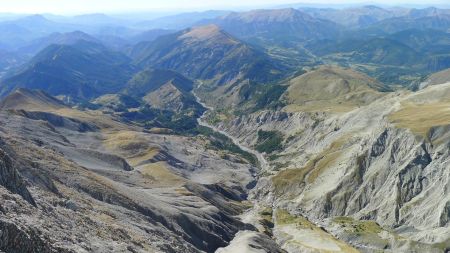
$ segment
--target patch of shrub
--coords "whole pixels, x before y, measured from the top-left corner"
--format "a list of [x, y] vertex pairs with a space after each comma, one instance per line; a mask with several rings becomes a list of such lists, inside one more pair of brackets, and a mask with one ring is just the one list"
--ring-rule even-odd
[[262, 152], [269, 154], [277, 150], [280, 150], [282, 147], [281, 143], [283, 142], [283, 135], [281, 132], [277, 131], [269, 131], [259, 130], [258, 133], [258, 143], [255, 147], [257, 151]]

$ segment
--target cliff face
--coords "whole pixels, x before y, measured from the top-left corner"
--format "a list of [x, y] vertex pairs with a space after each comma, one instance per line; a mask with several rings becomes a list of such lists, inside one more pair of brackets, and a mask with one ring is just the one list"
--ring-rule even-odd
[[[449, 154], [448, 146], [450, 142], [447, 125], [435, 126], [417, 129], [420, 121], [410, 124], [414, 114], [403, 117], [406, 107], [405, 101], [418, 101], [424, 94], [413, 95], [404, 93], [391, 94], [368, 105], [345, 113], [263, 111], [235, 118], [218, 124], [219, 128], [232, 134], [249, 146], [257, 147], [261, 140], [258, 131], [281, 133], [280, 149], [265, 155], [270, 161], [270, 169], [264, 172], [253, 194], [253, 198], [267, 206], [277, 209], [288, 210], [291, 214], [304, 216], [336, 236], [356, 245], [363, 251], [372, 248], [387, 248], [401, 250], [427, 250], [432, 251], [447, 244], [450, 231], [448, 224], [449, 218]], [[358, 228], [357, 222], [375, 221], [380, 230], [374, 233], [360, 229], [358, 233], [350, 233], [348, 225]], [[287, 235], [283, 233], [277, 233], [282, 243]], [[286, 244], [284, 248], [293, 253], [292, 245]], [[408, 240], [417, 241], [417, 246], [408, 245]], [[344, 223], [339, 217], [347, 217]], [[430, 89], [429, 93], [437, 92]]]
[[2, 214], [0, 218], [0, 248], [6, 252], [16, 253], [25, 252], [41, 252], [48, 253], [65, 252], [63, 253], [76, 252], [52, 244], [52, 240], [38, 229], [34, 226], [26, 225], [22, 224], [25, 222], [19, 222], [17, 221], [24, 218], [19, 214], [36, 212], [36, 208], [32, 206], [21, 198], [0, 187], [0, 191], [2, 202], [0, 213]]
[[23, 179], [15, 168], [11, 159], [1, 148], [0, 150], [0, 186], [1, 184], [0, 191], [2, 202], [0, 202], [0, 249], [9, 252], [69, 252], [64, 250], [60, 251], [50, 245], [48, 241], [37, 231], [29, 227], [24, 227], [19, 225], [10, 219], [7, 214], [11, 212], [32, 212], [36, 210], [36, 205], [35, 201], [27, 188]]
[[36, 205], [35, 201], [26, 187], [25, 183], [22, 178], [14, 167], [10, 158], [1, 148], [0, 150], [0, 185], [4, 187], [11, 192], [20, 195], [23, 199], [27, 201], [32, 205]]

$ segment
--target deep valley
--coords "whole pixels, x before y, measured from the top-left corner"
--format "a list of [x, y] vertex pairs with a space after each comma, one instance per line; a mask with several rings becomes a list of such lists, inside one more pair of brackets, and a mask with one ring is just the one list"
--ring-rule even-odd
[[272, 253], [329, 252], [449, 252], [450, 245], [450, 9], [433, 7], [421, 8], [365, 5], [337, 8], [309, 7], [295, 4], [262, 9], [179, 13], [152, 18], [124, 17], [95, 14], [64, 16], [50, 14], [34, 15], [0, 15], [0, 252], [161, 252]]

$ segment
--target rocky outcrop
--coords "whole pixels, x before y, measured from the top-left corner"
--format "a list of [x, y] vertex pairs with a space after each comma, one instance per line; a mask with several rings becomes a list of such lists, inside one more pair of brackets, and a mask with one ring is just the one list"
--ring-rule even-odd
[[60, 248], [55, 248], [51, 246], [49, 242], [44, 239], [40, 237], [38, 230], [28, 229], [30, 230], [26, 231], [19, 227], [15, 224], [2, 219], [0, 219], [0, 250], [10, 253], [21, 253], [25, 252], [30, 253], [57, 253], [55, 252], [66, 253], [73, 252], [73, 251]]
[[61, 152], [68, 158], [87, 168], [94, 170], [105, 170], [132, 171], [133, 169], [124, 158], [113, 154], [96, 151], [97, 150], [79, 148], [65, 147], [60, 147]]
[[[258, 130], [273, 131], [281, 131], [285, 137], [282, 143], [282, 150], [265, 157], [270, 158], [271, 170], [264, 173], [251, 195], [258, 201], [268, 206], [287, 209], [292, 213], [302, 215], [322, 226], [324, 220], [345, 216], [360, 220], [371, 220], [387, 229], [396, 229], [400, 235], [425, 246], [446, 241], [450, 232], [448, 225], [449, 177], [448, 166], [450, 154], [448, 150], [449, 137], [448, 126], [431, 127], [425, 136], [416, 134], [407, 129], [397, 127], [387, 120], [391, 112], [396, 109], [397, 98], [388, 98], [350, 112], [339, 114], [320, 112], [297, 112], [263, 111], [241, 116], [219, 124], [219, 128], [230, 133], [248, 146], [256, 145]], [[412, 250], [414, 246], [406, 246], [394, 238], [391, 243], [374, 245], [368, 247], [385, 247], [393, 249]], [[353, 235], [346, 239], [361, 244], [356, 238], [362, 237]], [[323, 225], [331, 229], [334, 225]]]
[[14, 167], [12, 162], [9, 156], [0, 148], [0, 186], [4, 187], [11, 192], [17, 194], [21, 196], [32, 205], [36, 205], [36, 204], [32, 196], [28, 190], [24, 181], [18, 172]]
[[274, 240], [267, 235], [260, 233], [248, 230], [244, 230], [237, 233], [234, 239], [229, 243], [231, 244], [224, 248], [219, 248], [215, 253], [247, 253], [251, 252], [251, 253], [255, 252], [268, 253], [282, 253], [286, 252], [282, 250], [279, 245], [276, 244]]
[[37, 120], [41, 120], [46, 121], [55, 127], [59, 127], [64, 128], [75, 131], [83, 132], [94, 131], [98, 130], [98, 127], [93, 124], [89, 124], [76, 119], [61, 116], [51, 113], [46, 112], [30, 111], [19, 110], [15, 112], [20, 115], [21, 115], [30, 119]]

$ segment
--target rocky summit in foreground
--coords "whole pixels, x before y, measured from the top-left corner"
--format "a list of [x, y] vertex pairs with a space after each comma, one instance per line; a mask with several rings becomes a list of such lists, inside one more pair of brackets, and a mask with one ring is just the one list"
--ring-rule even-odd
[[[234, 217], [249, 206], [245, 202], [247, 187], [252, 184], [257, 169], [235, 153], [208, 148], [213, 140], [201, 135], [192, 137], [153, 133], [119, 122], [110, 116], [94, 112], [79, 111], [68, 107], [41, 92], [19, 90], [4, 100], [0, 114], [0, 136], [1, 230], [0, 248], [10, 252], [150, 252], [154, 251], [175, 252], [213, 252], [216, 248], [227, 245], [236, 232], [249, 226]], [[22, 102], [16, 105], [9, 103], [11, 99]]]

